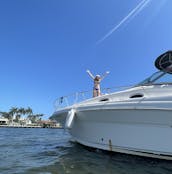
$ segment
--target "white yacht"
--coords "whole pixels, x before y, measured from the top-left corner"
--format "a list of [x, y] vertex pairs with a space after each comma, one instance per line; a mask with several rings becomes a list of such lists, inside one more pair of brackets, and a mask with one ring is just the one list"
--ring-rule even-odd
[[[67, 128], [72, 136], [73, 140], [86, 146], [97, 148], [105, 150], [136, 155], [172, 160], [172, 76], [171, 72], [172, 58], [172, 51], [168, 51], [160, 56], [156, 59], [155, 66], [160, 70], [139, 84], [124, 90], [118, 91], [93, 98], [65, 107], [56, 110], [51, 118], [57, 119], [60, 118], [65, 121], [65, 128]], [[61, 97], [59, 103], [62, 104], [66, 97]]]

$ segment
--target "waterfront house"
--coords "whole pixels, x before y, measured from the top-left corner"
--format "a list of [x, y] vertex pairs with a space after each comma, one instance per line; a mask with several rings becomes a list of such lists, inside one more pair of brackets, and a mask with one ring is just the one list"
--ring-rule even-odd
[[6, 118], [0, 117], [0, 125], [8, 125], [9, 124], [9, 120]]
[[36, 123], [42, 127], [46, 128], [51, 127], [49, 128], [54, 128], [57, 127], [55, 128], [60, 127], [60, 124], [56, 122], [58, 121], [53, 120], [41, 120]]

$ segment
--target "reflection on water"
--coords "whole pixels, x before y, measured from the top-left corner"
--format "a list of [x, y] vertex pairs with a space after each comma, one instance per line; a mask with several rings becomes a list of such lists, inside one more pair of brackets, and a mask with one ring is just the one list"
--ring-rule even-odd
[[112, 153], [104, 151], [94, 149], [83, 146], [75, 143], [71, 143], [69, 134], [63, 130], [59, 129], [4, 129], [0, 129], [0, 173], [3, 174], [15, 173], [28, 174], [99, 174], [103, 173], [110, 174], [172, 174], [172, 162], [170, 161], [160, 160], [133, 156], [116, 153]]

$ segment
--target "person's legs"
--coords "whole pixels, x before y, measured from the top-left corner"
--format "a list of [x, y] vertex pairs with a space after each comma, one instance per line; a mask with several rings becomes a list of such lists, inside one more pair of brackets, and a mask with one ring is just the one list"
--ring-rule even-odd
[[100, 96], [101, 94], [100, 89], [98, 89], [97, 92], [97, 96]]
[[101, 95], [100, 89], [95, 88], [93, 91], [93, 97], [96, 97]]
[[95, 88], [93, 91], [93, 97], [96, 97], [97, 95], [97, 90]]

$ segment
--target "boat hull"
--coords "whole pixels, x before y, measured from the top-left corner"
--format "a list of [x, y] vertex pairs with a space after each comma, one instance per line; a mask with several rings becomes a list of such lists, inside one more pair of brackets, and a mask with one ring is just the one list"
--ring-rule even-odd
[[105, 150], [130, 154], [138, 155], [147, 156], [172, 160], [172, 111], [164, 109], [99, 109], [87, 110], [79, 109], [76, 111], [72, 126], [70, 129], [70, 132], [74, 140], [79, 143], [88, 146]]

